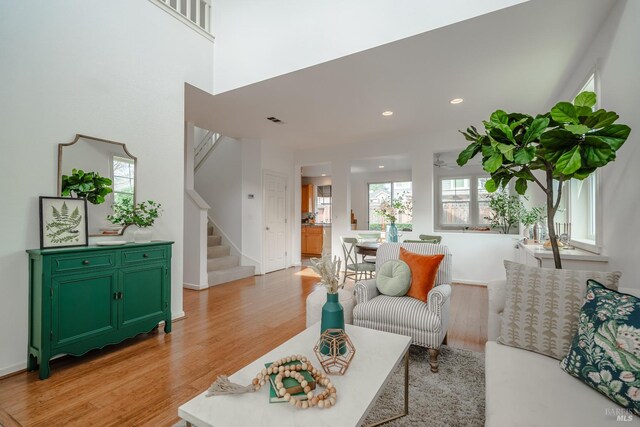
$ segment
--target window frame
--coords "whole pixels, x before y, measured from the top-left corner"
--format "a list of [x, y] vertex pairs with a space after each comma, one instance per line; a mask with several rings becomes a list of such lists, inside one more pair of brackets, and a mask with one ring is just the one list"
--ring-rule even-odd
[[[488, 223], [480, 223], [480, 213], [479, 202], [478, 183], [479, 179], [486, 178], [490, 178], [490, 175], [485, 172], [468, 173], [441, 173], [436, 176], [436, 186], [435, 191], [436, 195], [435, 199], [436, 203], [434, 215], [435, 220], [434, 229], [437, 231], [462, 231], [472, 227], [490, 227]], [[470, 195], [469, 202], [470, 206], [469, 213], [470, 222], [463, 224], [442, 224], [442, 206], [443, 202], [442, 187], [443, 180], [454, 180], [456, 179], [470, 179]], [[483, 233], [497, 233], [497, 229], [488, 231], [483, 231]]]
[[[132, 200], [132, 204], [135, 205], [136, 201], [135, 197], [136, 191], [136, 175], [137, 171], [135, 169], [136, 162], [132, 159], [113, 154], [111, 157], [110, 172], [111, 177], [112, 181], [112, 191], [109, 195], [113, 204], [116, 200], [116, 194], [121, 194], [130, 195]], [[133, 177], [124, 177], [120, 176], [119, 178], [125, 178], [131, 181], [132, 192], [130, 193], [120, 191], [116, 191], [115, 184], [115, 160], [128, 163], [134, 167], [134, 173]]]
[[[595, 204], [595, 218], [591, 221], [593, 215], [592, 210], [587, 211], [587, 224], [593, 224], [595, 231], [594, 239], [587, 239], [571, 237], [570, 243], [574, 247], [598, 254], [602, 252], [602, 235], [603, 231], [602, 204], [602, 175], [599, 168], [594, 173], [590, 175], [594, 178], [595, 200], [590, 190], [588, 204]], [[601, 108], [601, 90], [598, 66], [595, 64], [581, 81], [579, 85], [579, 90], [574, 93], [573, 99], [584, 90], [589, 81], [593, 78], [594, 86], [594, 91], [597, 97], [597, 102], [594, 108], [597, 109]], [[565, 181], [562, 191], [566, 193], [565, 201], [566, 199], [565, 207], [567, 212], [566, 217], [568, 222], [572, 223], [572, 218], [571, 193], [572, 189], [571, 181]]]
[[[393, 201], [394, 185], [396, 183], [400, 183], [411, 182], [411, 196], [413, 200], [413, 182], [410, 178], [409, 180], [391, 180], [377, 181], [367, 182], [366, 189], [367, 213], [367, 230], [370, 230], [371, 223], [371, 219], [370, 198], [369, 199], [370, 191], [370, 185], [381, 184], [390, 184], [390, 190], [391, 198]], [[412, 218], [411, 225], [411, 230], [405, 232], [413, 232], [413, 211], [410, 218]]]

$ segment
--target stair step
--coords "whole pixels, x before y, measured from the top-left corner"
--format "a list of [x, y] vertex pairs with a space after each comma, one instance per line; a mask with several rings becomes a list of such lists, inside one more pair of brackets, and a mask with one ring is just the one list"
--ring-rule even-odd
[[213, 286], [248, 277], [251, 277], [255, 275], [255, 267], [251, 266], [237, 266], [235, 267], [229, 268], [221, 270], [211, 271], [208, 272], [208, 282], [209, 286]]
[[209, 272], [218, 270], [222, 270], [234, 267], [239, 266], [239, 256], [229, 255], [231, 256], [226, 256], [208, 259], [207, 262], [207, 271]]
[[216, 258], [220, 257], [229, 256], [230, 254], [230, 247], [225, 245], [219, 245], [215, 246], [209, 246], [207, 249], [207, 258]]
[[221, 245], [222, 237], [221, 239], [221, 236], [210, 235], [212, 236], [208, 236], [207, 241], [208, 239], [208, 246], [214, 246]]
[[207, 230], [207, 234], [208, 236], [212, 236], [214, 233], [214, 227], [212, 225], [208, 225]]

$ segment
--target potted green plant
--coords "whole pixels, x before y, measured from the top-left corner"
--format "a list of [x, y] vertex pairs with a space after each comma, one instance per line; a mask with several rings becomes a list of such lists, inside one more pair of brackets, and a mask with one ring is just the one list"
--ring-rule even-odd
[[68, 197], [84, 198], [89, 202], [96, 205], [103, 203], [107, 195], [113, 191], [111, 187], [112, 183], [111, 179], [102, 176], [97, 172], [86, 172], [74, 168], [71, 175], [62, 175], [61, 180], [61, 196]]
[[375, 212], [390, 222], [390, 224], [387, 228], [386, 233], [388, 242], [398, 242], [398, 230], [396, 224], [400, 214], [404, 214], [411, 213], [412, 209], [412, 199], [404, 192], [392, 201], [388, 198], [384, 198]]
[[114, 224], [123, 225], [123, 226], [134, 225], [138, 227], [134, 234], [134, 241], [137, 243], [146, 243], [151, 241], [152, 234], [149, 228], [153, 226], [156, 220], [160, 215], [162, 211], [161, 204], [151, 200], [139, 203], [135, 205], [130, 204], [125, 201], [114, 204], [113, 208], [115, 212], [111, 215], [107, 215], [107, 219]]
[[487, 191], [494, 192], [501, 187], [506, 187], [512, 179], [516, 179], [515, 188], [518, 194], [525, 195], [529, 182], [533, 182], [545, 193], [546, 201], [548, 232], [556, 268], [562, 268], [554, 222], [554, 217], [561, 199], [563, 182], [573, 179], [583, 180], [598, 169], [615, 160], [617, 151], [628, 138], [631, 129], [625, 124], [614, 124], [619, 117], [615, 112], [602, 109], [595, 111], [596, 93], [586, 91], [579, 94], [573, 102], [559, 102], [549, 112], [535, 116], [498, 110], [492, 113], [488, 121], [484, 121], [485, 132], [481, 134], [473, 125], [464, 132], [460, 131], [471, 144], [459, 154], [457, 162], [461, 167], [478, 154], [482, 155], [483, 169], [492, 176], [485, 184]]
[[533, 207], [530, 209], [523, 208], [522, 214], [520, 220], [525, 229], [524, 234], [525, 238], [537, 238], [537, 236], [532, 236], [532, 226], [534, 227], [545, 218], [544, 209], [543, 205], [538, 207]]
[[509, 234], [512, 228], [520, 223], [524, 206], [518, 196], [514, 195], [509, 195], [506, 190], [502, 190], [489, 195], [488, 206], [490, 210], [490, 215], [485, 219], [488, 219], [491, 227], [500, 229], [501, 233], [505, 234]]

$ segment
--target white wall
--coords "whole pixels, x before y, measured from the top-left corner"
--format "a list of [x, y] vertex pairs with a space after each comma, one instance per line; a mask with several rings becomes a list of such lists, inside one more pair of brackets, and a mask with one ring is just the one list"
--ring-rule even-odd
[[412, 174], [410, 169], [405, 171], [372, 172], [366, 173], [352, 173], [350, 181], [351, 189], [351, 207], [357, 220], [357, 226], [359, 230], [364, 230], [368, 229], [368, 183], [393, 182], [412, 181]]
[[209, 215], [230, 241], [232, 245], [241, 250], [242, 244], [242, 227], [238, 217], [242, 208], [242, 147], [240, 141], [227, 137], [222, 137], [216, 144], [214, 150], [194, 174], [194, 187], [197, 192], [206, 202], [210, 206]]
[[637, 83], [637, 77], [640, 73], [640, 56], [638, 52], [638, 40], [640, 40], [640, 2], [622, 0], [617, 2], [609, 17], [568, 81], [563, 85], [564, 89], [550, 104], [562, 99], [571, 99], [580, 88], [583, 81], [597, 63], [600, 80], [600, 106], [605, 109], [616, 111], [620, 116], [618, 122], [629, 125], [632, 131], [624, 146], [618, 152], [616, 161], [601, 169], [601, 185], [603, 221], [603, 254], [610, 257], [609, 269], [623, 271], [621, 287], [640, 288], [638, 280], [640, 276], [640, 225], [638, 221], [640, 214], [640, 173], [638, 167], [640, 163], [640, 87]]
[[255, 266], [257, 274], [262, 274], [262, 243], [263, 239], [262, 186], [262, 149], [260, 141], [244, 139], [241, 141], [242, 151], [242, 210], [241, 214], [242, 224], [242, 230], [241, 234], [242, 238], [242, 265], [251, 265]]
[[310, 2], [286, 0], [217, 0], [214, 5], [213, 16], [213, 31], [216, 38], [215, 93], [219, 93], [344, 56], [467, 19], [522, 2], [521, 0], [457, 0], [443, 1], [408, 0], [393, 2], [385, 0], [332, 0], [320, 2]]
[[3, 154], [0, 158], [0, 193], [3, 197], [0, 248], [0, 319], [5, 326], [0, 332], [0, 375], [26, 367], [28, 292], [27, 258], [24, 251], [38, 246], [38, 196], [56, 194], [57, 144], [70, 141], [77, 132], [126, 143], [131, 153], [138, 157], [138, 196], [140, 200], [152, 199], [163, 203], [164, 212], [155, 229], [155, 237], [174, 241], [172, 268], [172, 313], [182, 315], [183, 156], [184, 152], [184, 81], [212, 91], [213, 44], [148, 1], [112, 0], [69, 0], [64, 2], [39, 2], [36, 7], [30, 2], [3, 2], [0, 19], [0, 128]]

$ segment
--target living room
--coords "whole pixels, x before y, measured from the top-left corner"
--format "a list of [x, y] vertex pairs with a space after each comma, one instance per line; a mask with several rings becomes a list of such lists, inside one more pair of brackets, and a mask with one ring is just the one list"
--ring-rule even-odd
[[[406, 354], [409, 370], [409, 415], [391, 424], [490, 425], [602, 424], [638, 419], [637, 367], [631, 362], [621, 374], [620, 389], [600, 368], [580, 383], [559, 366], [567, 352], [533, 350], [514, 357], [515, 335], [527, 333], [510, 323], [512, 342], [500, 341], [500, 315], [511, 294], [501, 284], [505, 277], [537, 283], [527, 272], [505, 269], [504, 261], [555, 268], [554, 248], [523, 249], [521, 240], [534, 234], [517, 223], [504, 234], [484, 221], [481, 189], [496, 170], [478, 152], [463, 168], [458, 158], [471, 141], [459, 133], [474, 125], [482, 135], [496, 110], [532, 115], [550, 113], [559, 102], [571, 102], [587, 118], [585, 107], [614, 111], [619, 117], [606, 126], [627, 125], [631, 133], [617, 138], [590, 180], [572, 186], [551, 223], [567, 248], [559, 249], [564, 271], [585, 270], [604, 275], [585, 278], [612, 283], [624, 293], [638, 294], [637, 172], [640, 90], [634, 79], [640, 69], [636, 46], [640, 8], [635, 1], [501, 1], [480, 5], [468, 0], [445, 3], [412, 1], [402, 6], [356, 0], [349, 4], [293, 5], [283, 2], [146, 1], [69, 1], [53, 4], [7, 3], [0, 18], [3, 148], [3, 240], [0, 244], [0, 313], [6, 326], [0, 333], [0, 425], [123, 425], [226, 424], [222, 417], [198, 424], [201, 409], [231, 397], [208, 396], [202, 405], [177, 409], [203, 394], [220, 375], [231, 375], [303, 333], [311, 315], [307, 299], [321, 288], [319, 275], [302, 265], [302, 174], [305, 167], [329, 164], [331, 181], [331, 233], [324, 253], [344, 259], [343, 239], [376, 227], [367, 193], [370, 183], [412, 183], [411, 229], [400, 230], [399, 243], [429, 235], [442, 237], [440, 244], [407, 243], [413, 252], [445, 250], [431, 303], [440, 329], [436, 337], [396, 351], [392, 335], [410, 335], [410, 331], [388, 330], [388, 357], [360, 387], [371, 388], [348, 415], [340, 409], [341, 398], [350, 403], [349, 374], [357, 378], [362, 362], [377, 360], [365, 344], [375, 322], [362, 317], [376, 290], [359, 278], [346, 280], [352, 313], [345, 313], [346, 329], [357, 351], [344, 377], [330, 376], [337, 391], [336, 406], [320, 413], [273, 404], [252, 412], [261, 416], [273, 406], [283, 424], [325, 416], [338, 426], [379, 421], [402, 409], [402, 361]], [[47, 250], [43, 240], [40, 196], [57, 198], [64, 159], [55, 151], [75, 140], [77, 135], [123, 145], [135, 164], [135, 202], [154, 201], [163, 205], [153, 222], [151, 243], [133, 235], [144, 225], [127, 227], [122, 236], [84, 236], [86, 247]], [[51, 311], [36, 319], [33, 288], [41, 275], [53, 298], [58, 269], [32, 269], [57, 251], [74, 256], [90, 269], [103, 258], [79, 259], [84, 250], [105, 254], [116, 288], [108, 292], [116, 324], [132, 292], [123, 288], [127, 272], [149, 259], [164, 275], [161, 311], [109, 339], [93, 338], [91, 348], [65, 342], [44, 352], [34, 344], [34, 321], [45, 322], [37, 339], [56, 339]], [[452, 224], [442, 220], [445, 184], [464, 179], [468, 218]], [[225, 138], [196, 172], [192, 151], [209, 131]], [[271, 236], [274, 228], [267, 182], [282, 196], [284, 226]], [[532, 174], [522, 201], [527, 209], [548, 205]], [[219, 274], [221, 286], [210, 284], [210, 266], [244, 269], [242, 278]], [[470, 398], [451, 402], [447, 387], [462, 387], [467, 378]], [[396, 175], [357, 168], [383, 166], [395, 160], [401, 163]], [[311, 345], [294, 351], [320, 367]], [[237, 405], [245, 399], [267, 400], [264, 388], [251, 396], [233, 396]], [[377, 278], [383, 261], [392, 256], [381, 249], [373, 266]], [[500, 376], [500, 370], [524, 376], [520, 384]], [[549, 398], [565, 405], [545, 408], [544, 389]], [[575, 98], [583, 89], [595, 94], [597, 99]], [[393, 398], [382, 387], [392, 377]], [[358, 230], [352, 230], [352, 210], [358, 214]], [[511, 403], [514, 397], [529, 403], [526, 408]], [[435, 394], [427, 412], [420, 405]], [[572, 306], [577, 319], [584, 301]], [[125, 240], [124, 246], [95, 246]], [[510, 182], [514, 196], [519, 175]], [[415, 387], [434, 387], [426, 394]]]

